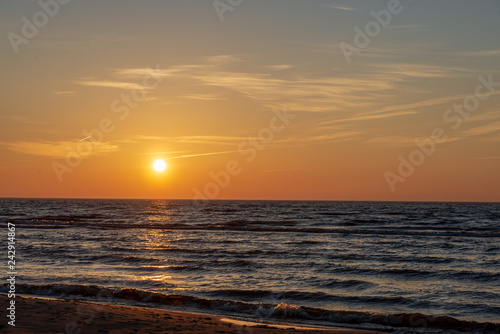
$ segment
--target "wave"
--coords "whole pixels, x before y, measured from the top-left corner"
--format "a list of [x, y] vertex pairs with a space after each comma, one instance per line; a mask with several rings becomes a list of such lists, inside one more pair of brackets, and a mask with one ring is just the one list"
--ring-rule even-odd
[[[333, 323], [358, 324], [367, 324], [396, 327], [419, 328], [430, 328], [446, 330], [472, 331], [486, 333], [498, 333], [500, 329], [500, 323], [465, 321], [446, 316], [434, 316], [415, 313], [382, 314], [356, 311], [336, 310], [329, 310], [318, 308], [306, 307], [283, 303], [278, 304], [245, 302], [219, 299], [210, 299], [178, 294], [168, 294], [130, 288], [108, 287], [93, 285], [47, 284], [19, 284], [15, 286], [18, 292], [24, 294], [48, 296], [59, 298], [71, 296], [79, 296], [89, 298], [94, 298], [101, 302], [128, 301], [145, 303], [151, 307], [159, 306], [188, 307], [203, 310], [221, 311], [260, 318], [295, 320], [300, 319], [306, 320], [325, 321]], [[253, 291], [225, 290], [226, 295], [237, 295], [241, 296], [245, 294], [250, 299], [254, 300], [259, 297], [265, 296], [272, 292], [265, 290]], [[8, 292], [8, 283], [0, 287], [0, 292]]]
[[351, 289], [359, 290], [363, 290], [371, 288], [377, 286], [377, 284], [375, 283], [370, 282], [361, 280], [356, 280], [352, 279], [348, 280], [341, 280], [333, 279], [328, 282], [321, 285], [321, 287], [330, 288]]
[[356, 213], [348, 212], [315, 212], [315, 214], [327, 216], [340, 216], [349, 215], [353, 215]]
[[432, 227], [424, 226], [420, 228], [413, 226], [385, 227], [383, 223], [377, 222], [380, 226], [365, 228], [359, 226], [360, 221], [350, 221], [338, 223], [339, 227], [334, 227], [322, 224], [323, 227], [300, 226], [299, 222], [291, 220], [234, 220], [217, 223], [143, 223], [117, 222], [101, 220], [97, 222], [78, 221], [71, 217], [51, 219], [40, 218], [20, 219], [8, 219], [3, 221], [18, 224], [24, 228], [51, 229], [57, 229], [75, 227], [106, 230], [121, 229], [149, 229], [171, 231], [179, 230], [194, 231], [200, 231], [204, 230], [215, 231], [271, 232], [286, 233], [335, 234], [350, 235], [358, 235], [397, 236], [401, 235], [410, 236], [447, 237], [490, 238], [500, 238], [500, 232], [496, 230], [476, 228], [465, 229]]

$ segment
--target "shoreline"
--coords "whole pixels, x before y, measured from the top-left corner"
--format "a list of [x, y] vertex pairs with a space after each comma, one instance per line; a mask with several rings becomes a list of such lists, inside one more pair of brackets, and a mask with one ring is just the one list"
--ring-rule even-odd
[[[177, 333], [181, 334], [196, 333], [218, 333], [261, 334], [286, 333], [292, 332], [299, 334], [377, 334], [382, 332], [335, 327], [328, 328], [282, 322], [261, 322], [251, 319], [247, 320], [219, 315], [213, 315], [189, 312], [98, 303], [72, 300], [63, 300], [21, 296], [17, 295], [15, 299], [16, 311], [15, 327], [8, 325], [7, 321], [0, 323], [0, 331], [7, 333], [73, 333], [110, 333]], [[10, 302], [5, 294], [0, 294], [1, 305], [6, 305]]]

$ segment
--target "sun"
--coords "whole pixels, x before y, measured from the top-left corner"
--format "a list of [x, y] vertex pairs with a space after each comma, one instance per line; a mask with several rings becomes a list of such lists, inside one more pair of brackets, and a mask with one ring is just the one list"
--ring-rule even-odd
[[163, 172], [167, 167], [167, 165], [165, 161], [161, 159], [157, 159], [153, 164], [153, 169], [158, 172]]

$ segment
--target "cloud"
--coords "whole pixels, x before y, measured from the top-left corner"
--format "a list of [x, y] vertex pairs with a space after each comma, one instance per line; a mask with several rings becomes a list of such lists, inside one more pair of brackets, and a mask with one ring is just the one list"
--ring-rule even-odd
[[362, 133], [358, 131], [346, 131], [340, 132], [330, 133], [332, 134], [313, 136], [309, 136], [291, 137], [286, 139], [275, 141], [277, 143], [301, 143], [328, 142], [333, 142], [344, 141], [347, 139], [351, 140], [352, 139], [357, 139], [357, 136]]
[[[209, 64], [194, 66], [177, 66], [175, 75], [185, 78], [196, 79], [209, 86], [214, 86], [236, 91], [245, 96], [260, 103], [265, 107], [272, 108], [286, 104], [288, 109], [307, 112], [346, 112], [353, 110], [358, 113], [363, 110], [377, 110], [369, 113], [386, 113], [386, 116], [372, 116], [360, 118], [356, 116], [358, 120], [393, 117], [416, 113], [411, 110], [411, 105], [407, 105], [405, 111], [400, 107], [393, 110], [389, 109], [384, 110], [382, 98], [386, 100], [395, 95], [405, 81], [415, 78], [450, 78], [469, 73], [469, 69], [422, 64], [404, 63], [394, 63], [390, 65], [383, 65], [371, 66], [367, 71], [357, 74], [337, 72], [335, 76], [318, 75], [294, 75], [286, 78], [278, 77], [273, 73], [225, 71], [219, 67], [215, 68]], [[285, 69], [290, 65], [274, 65], [274, 69]]]
[[[430, 137], [420, 136], [383, 136], [381, 137], [371, 138], [366, 141], [366, 143], [371, 144], [381, 145], [393, 147], [403, 147], [414, 146], [416, 145], [415, 140], [422, 140]], [[459, 140], [462, 138], [456, 137], [451, 138], [447, 138], [445, 142], [448, 143], [454, 142]]]
[[[192, 76], [208, 85], [220, 87], [236, 91], [249, 98], [261, 102], [265, 107], [272, 108], [282, 105], [285, 100], [288, 109], [312, 112], [320, 112], [340, 110], [351, 107], [374, 107], [375, 101], [370, 94], [379, 91], [394, 89], [394, 81], [385, 77], [381, 78], [331, 77], [312, 77], [298, 76], [288, 79], [280, 79], [266, 73], [240, 73], [219, 71], [215, 73], [210, 72], [200, 73], [193, 73]], [[357, 96], [354, 100], [351, 95]]]
[[460, 53], [461, 55], [468, 56], [491, 57], [489, 56], [499, 56], [500, 54], [500, 49], [495, 49], [497, 50], [484, 50], [480, 51], [464, 52]]
[[482, 160], [495, 160], [500, 159], [500, 156], [492, 156], [488, 157], [481, 157], [475, 158], [473, 159]]
[[496, 122], [489, 124], [472, 128], [468, 130], [464, 131], [464, 134], [468, 136], [475, 136], [489, 134], [499, 131], [500, 131], [500, 122]]
[[391, 75], [398, 75], [404, 77], [427, 78], [449, 78], [462, 75], [466, 73], [477, 73], [469, 69], [462, 68], [458, 68], [439, 66], [421, 64], [407, 63], [396, 63], [383, 66], [377, 65], [378, 67], [382, 67], [384, 73]]
[[[413, 104], [387, 107], [383, 107], [385, 101], [395, 96], [402, 83], [412, 78], [435, 78], [452, 77], [463, 73], [465, 69], [422, 64], [404, 63], [394, 63], [390, 65], [371, 66], [368, 71], [357, 74], [337, 72], [335, 76], [320, 75], [293, 75], [286, 78], [278, 77], [272, 72], [268, 73], [258, 72], [239, 72], [224, 70], [223, 66], [232, 61], [242, 59], [226, 55], [206, 58], [202, 64], [192, 65], [179, 65], [159, 71], [160, 74], [170, 74], [173, 78], [192, 79], [199, 81], [204, 85], [218, 87], [237, 92], [246, 97], [255, 101], [268, 108], [273, 108], [286, 104], [287, 109], [306, 112], [339, 112], [332, 116], [337, 119], [326, 122], [322, 125], [345, 122], [353, 122], [404, 116], [418, 113], [415, 108], [433, 104], [437, 101], [420, 102]], [[221, 95], [201, 94], [188, 94], [177, 97], [190, 99], [212, 101], [222, 99]], [[281, 70], [290, 68], [290, 65], [283, 64], [279, 65], [268, 65], [267, 69]], [[118, 73], [143, 73], [144, 69], [127, 69]], [[354, 115], [346, 118], [339, 119], [340, 112]]]
[[230, 136], [210, 135], [188, 136], [170, 136], [172, 137], [164, 136], [137, 135], [132, 138], [139, 140], [169, 141], [183, 142], [192, 143], [200, 143], [221, 142], [225, 143], [230, 142], [242, 141], [247, 139], [247, 137], [237, 136]]
[[197, 100], [209, 101], [226, 100], [226, 98], [215, 95], [207, 94], [190, 94], [186, 95], [180, 96], [181, 98]]
[[156, 156], [161, 155], [165, 156], [166, 155], [170, 155], [182, 153], [186, 153], [183, 151], [158, 151], [154, 152], [140, 153], [142, 155], [154, 155]]
[[12, 115], [1, 115], [2, 118], [12, 122], [31, 125], [36, 125], [45, 124], [45, 122], [33, 119], [33, 118], [28, 117], [24, 116]]
[[[355, 116], [331, 121], [336, 122], [359, 121], [404, 116], [418, 113], [415, 109], [448, 103], [462, 99], [468, 96], [459, 95], [435, 98], [408, 104], [384, 107], [382, 99], [387, 100], [401, 89], [404, 82], [413, 78], [451, 78], [468, 74], [471, 70], [463, 68], [410, 63], [393, 63], [389, 65], [370, 66], [368, 70], [359, 74], [338, 74], [334, 76], [314, 76], [296, 75], [286, 78], [278, 78], [273, 73], [224, 71], [219, 67], [215, 68], [212, 64], [190, 65], [178, 66], [164, 71], [171, 71], [172, 75], [199, 80], [206, 85], [219, 87], [235, 91], [249, 98], [259, 102], [265, 107], [272, 108], [285, 103], [290, 110], [310, 112], [348, 112], [353, 109]], [[184, 97], [211, 100], [215, 98], [193, 94]], [[267, 68], [284, 69], [290, 65], [272, 65]], [[222, 56], [221, 59], [232, 59], [232, 57]], [[362, 110], [372, 110], [363, 113]]]
[[[462, 94], [460, 95], [454, 95], [436, 98], [430, 99], [408, 104], [404, 104], [385, 107], [372, 112], [367, 113], [366, 115], [377, 114], [405, 110], [415, 109], [446, 104], [450, 104], [454, 102], [461, 102], [472, 94]], [[495, 92], [491, 93], [491, 95], [496, 95], [500, 94], [500, 90]]]
[[[132, 78], [136, 80], [142, 78], [142, 83], [146, 77], [147, 78], [151, 77], [158, 80], [161, 78], [169, 76], [173, 72], [180, 71], [175, 69], [170, 69], [169, 71], [161, 70], [158, 64], [155, 69], [150, 67], [138, 68], [128, 68], [114, 69], [113, 72], [115, 77], [128, 78]], [[75, 84], [86, 86], [113, 88], [129, 90], [142, 90], [153, 89], [153, 87], [148, 87], [137, 83], [119, 80], [96, 80], [92, 78], [81, 78], [71, 82]]]
[[157, 141], [166, 140], [170, 138], [170, 137], [157, 136], [145, 135], [135, 135], [132, 140], [136, 139], [139, 140], [152, 140]]
[[346, 6], [335, 4], [321, 4], [324, 6], [329, 8], [341, 10], [348, 11], [353, 11], [357, 9], [355, 8]]
[[136, 83], [124, 82], [114, 81], [110, 81], [102, 80], [104, 81], [86, 80], [74, 80], [73, 83], [86, 86], [102, 87], [111, 88], [115, 88], [129, 90], [143, 90], [148, 88]]
[[227, 151], [213, 152], [199, 153], [184, 155], [172, 157], [168, 158], [170, 159], [177, 159], [188, 158], [204, 156], [218, 155], [225, 154], [234, 153], [238, 152], [237, 150], [233, 150], [231, 151]]
[[[219, 58], [211, 57], [202, 64], [192, 65], [178, 65], [170, 68], [157, 71], [160, 75], [170, 75], [174, 78], [193, 79], [206, 86], [213, 86], [235, 91], [247, 97], [260, 103], [265, 107], [272, 108], [286, 104], [289, 109], [312, 112], [319, 112], [341, 110], [348, 108], [364, 108], [377, 106], [375, 96], [378, 92], [394, 90], [396, 81], [401, 80], [401, 75], [385, 76], [347, 75], [334, 77], [297, 75], [285, 79], [276, 77], [273, 73], [259, 72], [238, 72], [223, 70], [226, 64], [223, 60], [240, 59], [224, 55]], [[190, 94], [181, 97], [210, 100], [215, 100], [214, 96]], [[143, 69], [130, 69], [116, 70], [120, 74], [134, 74], [143, 73]], [[290, 65], [269, 65], [276, 70], [288, 69]]]
[[[415, 78], [422, 79], [453, 78], [469, 74], [472, 70], [464, 68], [411, 63], [396, 63], [371, 65], [357, 73], [338, 70], [332, 74], [290, 75], [285, 78], [274, 72], [290, 68], [290, 65], [283, 64], [263, 66], [267, 71], [257, 70], [245, 72], [230, 71], [224, 66], [236, 61], [243, 61], [239, 57], [228, 55], [205, 57], [200, 64], [177, 65], [166, 69], [154, 70], [157, 75], [199, 81], [202, 85], [216, 87], [234, 91], [261, 104], [265, 108], [274, 108], [285, 104], [289, 110], [308, 112], [328, 112], [331, 119], [322, 124], [325, 125], [341, 122], [351, 122], [404, 116], [419, 113], [415, 109], [453, 102], [466, 97], [462, 95], [441, 97], [412, 103], [387, 106], [387, 102], [395, 99], [403, 93], [407, 93], [409, 88], [404, 84], [413, 82]], [[222, 100], [224, 95], [205, 94], [187, 94], [176, 97], [180, 98], [209, 101]], [[138, 76], [147, 73], [148, 69], [140, 68], [115, 69], [118, 75]], [[106, 86], [117, 86], [116, 82], [106, 82]], [[338, 118], [343, 114], [354, 115], [342, 119]], [[85, 83], [96, 85], [95, 81], [89, 82]], [[104, 85], [102, 81], [96, 84]]]
[[53, 94], [55, 95], [70, 96], [74, 96], [78, 95], [78, 92], [76, 91], [54, 91]]
[[491, 112], [483, 112], [483, 113], [471, 116], [469, 119], [470, 122], [481, 121], [488, 121], [498, 119], [500, 118], [500, 113], [497, 111], [495, 110]]
[[[419, 41], [403, 42], [396, 44], [385, 43], [381, 41], [377, 41], [376, 45], [372, 45], [368, 48], [363, 49], [362, 52], [357, 56], [372, 58], [380, 58], [386, 61], [390, 58], [396, 59], [394, 62], [407, 56], [422, 55], [434, 55], [439, 54], [437, 50], [439, 50], [443, 47], [442, 43], [435, 43]], [[328, 42], [303, 42], [305, 41], [295, 42], [301, 47], [306, 47], [313, 52], [321, 54], [330, 54], [340, 56], [343, 62], [345, 62], [343, 52], [339, 46], [342, 41], [353, 45], [354, 34], [346, 39], [333, 40]]]
[[167, 71], [159, 68], [158, 64], [155, 69], [150, 67], [132, 68], [126, 68], [114, 69], [114, 73], [119, 76], [125, 77], [136, 78], [142, 78], [146, 77], [151, 76], [159, 78], [166, 77], [177, 71], [176, 69], [171, 69]]
[[[416, 145], [415, 141], [422, 139], [426, 137], [414, 136], [383, 136], [381, 137], [372, 138], [366, 141], [366, 143], [375, 144], [380, 144], [390, 146], [414, 146]], [[453, 138], [447, 138], [445, 143], [448, 143], [460, 140], [460, 138], [457, 137]]]
[[[191, 144], [223, 145], [235, 148], [231, 150], [204, 152], [198, 152], [190, 153], [187, 151], [182, 155], [169, 157], [169, 159], [178, 159], [198, 157], [224, 154], [239, 153], [238, 148], [241, 143], [249, 141], [252, 136], [219, 136], [215, 135], [197, 136], [181, 136], [173, 137], [151, 136], [138, 135], [133, 137], [136, 140], [173, 141], [180, 143]], [[346, 131], [342, 132], [341, 131], [326, 135], [312, 136], [296, 136], [274, 141], [266, 146], [266, 149], [274, 149], [307, 146], [312, 144], [323, 143], [331, 143], [357, 139], [361, 132], [357, 131]]]
[[390, 25], [387, 27], [386, 28], [390, 30], [397, 30], [416, 31], [429, 31], [433, 30], [429, 27], [424, 25], [411, 24], [408, 24], [404, 25]]
[[299, 171], [310, 170], [314, 168], [292, 168], [294, 169], [286, 168], [288, 169], [283, 169], [265, 170], [261, 170], [258, 172], [267, 173], [284, 172]]
[[284, 64], [282, 65], [272, 65], [268, 66], [269, 69], [279, 71], [289, 69], [293, 67], [294, 66]]
[[366, 143], [375, 144], [382, 144], [392, 146], [403, 146], [414, 145], [415, 143], [415, 137], [400, 136], [386, 136], [382, 137], [372, 138], [366, 141]]
[[[418, 113], [415, 109], [454, 103], [452, 102], [459, 102], [472, 95], [470, 94], [463, 94], [461, 95], [453, 95], [430, 99], [408, 104], [403, 104], [384, 107], [371, 112], [361, 113], [353, 117], [350, 117], [323, 122], [322, 125], [328, 125], [356, 121], [361, 121], [394, 117], [416, 114]], [[492, 93], [490, 95], [500, 95], [500, 90]]]
[[197, 144], [218, 145], [231, 146], [236, 147], [242, 142], [249, 139], [248, 137], [238, 136], [221, 136], [213, 135], [191, 136], [174, 136], [170, 137], [156, 136], [141, 135], [137, 135], [132, 138], [135, 140], [159, 141], [162, 142], [174, 142], [184, 144]]
[[242, 141], [247, 139], [247, 137], [237, 136], [220, 136], [212, 135], [210, 136], [188, 136], [176, 137], [176, 140], [183, 142], [197, 143], [212, 142], [222, 142], [226, 143], [229, 142]]
[[[81, 141], [20, 141], [16, 142], [0, 142], [0, 145], [4, 146], [8, 149], [15, 152], [25, 154], [39, 156], [49, 157], [58, 159], [67, 157], [69, 151], [77, 151]], [[87, 147], [91, 147], [89, 153], [83, 154], [80, 156], [85, 157], [108, 154], [119, 150], [119, 147], [108, 142], [86, 142], [86, 146], [80, 145], [85, 152], [87, 152]]]
[[220, 64], [226, 64], [231, 63], [238, 62], [242, 61], [242, 59], [233, 55], [218, 55], [214, 56], [211, 56], [203, 58], [204, 61], [209, 63]]
[[391, 112], [375, 114], [368, 114], [345, 118], [328, 121], [327, 121], [321, 124], [324, 125], [329, 125], [333, 124], [350, 122], [361, 121], [371, 120], [376, 119], [380, 119], [396, 117], [404, 116], [409, 115], [418, 114], [418, 112], [414, 111], [399, 111], [397, 112]]

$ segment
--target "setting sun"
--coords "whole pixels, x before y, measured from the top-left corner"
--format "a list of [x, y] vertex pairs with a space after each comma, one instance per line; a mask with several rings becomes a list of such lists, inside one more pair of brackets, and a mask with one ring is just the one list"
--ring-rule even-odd
[[161, 159], [157, 159], [154, 163], [153, 165], [153, 169], [158, 172], [163, 172], [167, 167], [166, 163], [165, 161]]

